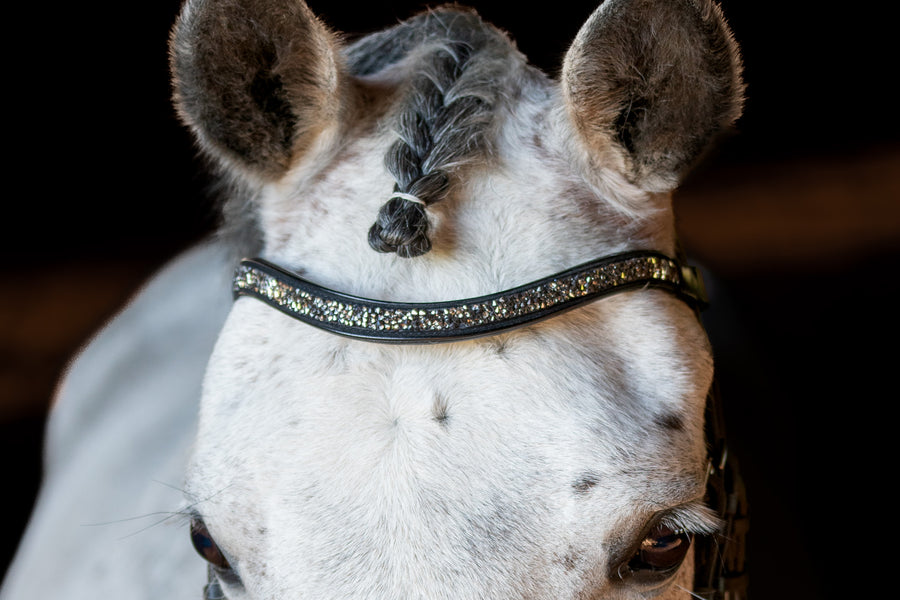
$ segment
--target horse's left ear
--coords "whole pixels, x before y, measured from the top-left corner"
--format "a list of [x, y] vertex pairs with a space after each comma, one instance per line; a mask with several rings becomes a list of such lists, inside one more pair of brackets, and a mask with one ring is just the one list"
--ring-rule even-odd
[[710, 0], [606, 0], [584, 24], [566, 55], [563, 67], [562, 82], [567, 111], [582, 141], [594, 157], [608, 156], [611, 148], [621, 157], [621, 167], [628, 179], [643, 189], [658, 191], [672, 189], [718, 133], [732, 124], [742, 112], [743, 88], [741, 66], [738, 48], [718, 6]]

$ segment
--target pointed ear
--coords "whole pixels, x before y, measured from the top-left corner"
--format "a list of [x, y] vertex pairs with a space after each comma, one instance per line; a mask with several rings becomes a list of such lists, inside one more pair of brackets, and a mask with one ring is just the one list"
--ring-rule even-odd
[[611, 146], [621, 157], [625, 177], [640, 187], [655, 191], [672, 190], [716, 134], [736, 121], [742, 109], [743, 89], [740, 58], [737, 46], [718, 6], [710, 0], [606, 0], [592, 15], [579, 32], [564, 60], [562, 82], [567, 111], [582, 141], [593, 156], [606, 156]]
[[228, 168], [265, 180], [277, 179], [315, 139], [320, 132], [337, 121], [340, 103], [341, 71], [336, 40], [302, 0], [187, 0], [170, 37], [170, 64], [173, 76], [174, 100], [180, 116], [196, 135], [203, 150]]

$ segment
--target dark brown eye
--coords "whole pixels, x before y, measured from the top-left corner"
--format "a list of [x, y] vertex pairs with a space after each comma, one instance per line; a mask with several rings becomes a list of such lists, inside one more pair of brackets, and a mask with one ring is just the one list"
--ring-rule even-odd
[[672, 571], [681, 565], [691, 545], [691, 536], [682, 529], [676, 529], [664, 523], [657, 523], [648, 533], [628, 564], [629, 569], [633, 572], [644, 571], [663, 572]]
[[193, 519], [191, 523], [190, 533], [192, 543], [198, 554], [211, 564], [216, 567], [223, 570], [230, 570], [231, 568], [226, 558], [209, 533], [208, 529], [203, 522], [198, 519]]

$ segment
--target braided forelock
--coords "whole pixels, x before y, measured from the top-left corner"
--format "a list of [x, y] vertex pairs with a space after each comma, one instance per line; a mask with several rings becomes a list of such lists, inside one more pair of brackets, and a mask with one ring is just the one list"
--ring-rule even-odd
[[385, 165], [396, 181], [394, 195], [381, 207], [376, 221], [369, 232], [369, 244], [380, 252], [394, 252], [403, 257], [414, 257], [428, 252], [431, 246], [426, 206], [439, 202], [449, 194], [454, 174], [466, 165], [492, 154], [491, 127], [498, 103], [502, 98], [511, 69], [510, 59], [514, 54], [512, 45], [503, 34], [482, 22], [472, 13], [434, 11], [419, 17], [424, 48], [416, 53], [418, 61], [415, 75], [411, 78], [408, 92], [397, 114], [395, 128], [398, 138], [385, 155]]

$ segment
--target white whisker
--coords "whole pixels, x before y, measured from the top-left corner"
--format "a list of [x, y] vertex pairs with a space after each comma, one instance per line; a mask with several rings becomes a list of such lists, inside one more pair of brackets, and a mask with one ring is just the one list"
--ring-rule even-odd
[[705, 598], [682, 586], [677, 584], [674, 586], [681, 590], [687, 592], [691, 597], [696, 598], [700, 600], [707, 600]]

